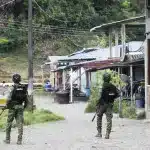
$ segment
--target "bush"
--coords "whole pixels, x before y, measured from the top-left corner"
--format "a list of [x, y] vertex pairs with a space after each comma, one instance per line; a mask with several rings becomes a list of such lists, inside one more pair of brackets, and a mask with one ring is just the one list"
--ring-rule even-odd
[[[48, 110], [47, 110], [41, 109], [43, 110], [35, 110], [34, 113], [33, 113], [26, 111], [24, 113], [24, 125], [28, 125], [42, 123], [54, 121], [64, 120], [64, 117], [60, 116], [57, 115]], [[1, 119], [0, 124], [0, 129], [4, 129], [6, 127], [7, 115], [7, 111], [5, 111], [2, 115], [0, 119]], [[16, 127], [15, 123], [14, 122], [13, 127]]]
[[[131, 105], [130, 101], [122, 100], [122, 117], [126, 118], [133, 119], [137, 118], [136, 112], [136, 108], [133, 106], [131, 107], [130, 103]], [[119, 100], [118, 100], [114, 102], [113, 112], [115, 113], [119, 113]]]
[[102, 72], [97, 72], [96, 77], [96, 83], [98, 83], [94, 86], [95, 85], [92, 86], [91, 91], [90, 99], [86, 108], [85, 111], [87, 113], [95, 112], [96, 110], [96, 105], [100, 97], [100, 93], [102, 84], [102, 78], [103, 72], [101, 71]]
[[[113, 112], [115, 113], [119, 113], [119, 100], [115, 100], [114, 103]], [[128, 101], [124, 100], [122, 100], [122, 109], [126, 108], [130, 106]]]
[[128, 106], [130, 107], [126, 107], [122, 109], [122, 114], [124, 118], [135, 119], [137, 118], [136, 112], [136, 108], [134, 107]]

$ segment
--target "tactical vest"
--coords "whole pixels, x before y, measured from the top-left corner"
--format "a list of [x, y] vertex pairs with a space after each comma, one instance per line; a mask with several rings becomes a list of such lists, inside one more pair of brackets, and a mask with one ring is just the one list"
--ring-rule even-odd
[[8, 107], [10, 108], [15, 106], [16, 105], [22, 105], [24, 101], [27, 97], [27, 89], [24, 85], [20, 84], [16, 85], [14, 85], [14, 90], [13, 88], [11, 99], [8, 104], [9, 106]]

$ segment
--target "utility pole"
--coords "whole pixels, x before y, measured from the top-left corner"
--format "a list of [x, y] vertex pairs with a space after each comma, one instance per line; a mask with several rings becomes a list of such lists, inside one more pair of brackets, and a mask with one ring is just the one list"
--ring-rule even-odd
[[110, 58], [112, 58], [112, 28], [110, 28], [109, 31], [109, 48], [110, 54]]
[[28, 0], [28, 89], [29, 101], [30, 105], [29, 103], [29, 110], [30, 108], [33, 112], [33, 39], [32, 35], [33, 37], [32, 32], [32, 0]]
[[146, 21], [146, 38], [145, 53], [145, 104], [146, 118], [150, 118], [150, 94], [149, 96], [150, 88], [150, 55], [149, 57], [150, 53], [150, 0], [145, 0], [145, 5]]
[[122, 24], [121, 30], [121, 34], [122, 46], [122, 57], [121, 55], [122, 59], [123, 59], [125, 55], [126, 41], [126, 28], [125, 24]]

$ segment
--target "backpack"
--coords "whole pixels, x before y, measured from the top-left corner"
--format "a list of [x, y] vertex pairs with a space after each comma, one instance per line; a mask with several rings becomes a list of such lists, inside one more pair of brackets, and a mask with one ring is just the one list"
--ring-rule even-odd
[[12, 93], [12, 98], [11, 96], [12, 101], [16, 101], [20, 104], [24, 102], [23, 101], [27, 98], [27, 89], [24, 85], [20, 84], [16, 85], [14, 85], [14, 89]]

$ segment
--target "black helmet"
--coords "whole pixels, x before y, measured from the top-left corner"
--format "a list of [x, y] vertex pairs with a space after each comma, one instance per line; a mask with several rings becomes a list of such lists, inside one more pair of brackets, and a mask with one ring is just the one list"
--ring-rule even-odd
[[105, 73], [103, 76], [104, 83], [105, 82], [110, 82], [111, 78], [111, 75], [109, 73]]
[[18, 74], [14, 74], [12, 78], [13, 82], [15, 83], [19, 83], [21, 80], [21, 76]]

